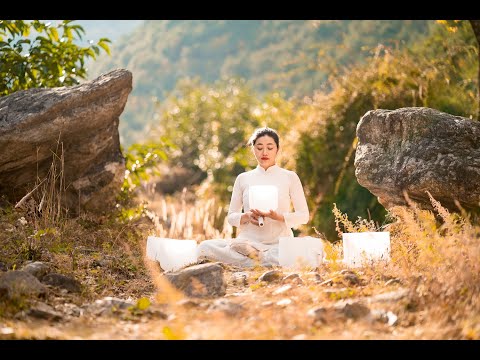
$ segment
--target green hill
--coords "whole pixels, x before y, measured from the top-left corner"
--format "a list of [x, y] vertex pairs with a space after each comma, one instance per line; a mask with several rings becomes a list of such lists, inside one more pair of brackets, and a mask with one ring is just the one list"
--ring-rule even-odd
[[279, 91], [286, 96], [302, 97], [323, 86], [329, 76], [344, 67], [364, 60], [379, 43], [395, 47], [412, 44], [428, 33], [433, 20], [150, 20], [136, 25], [131, 33], [125, 35], [112, 44], [112, 57], [104, 56], [91, 65], [89, 76], [93, 78], [104, 72], [120, 67], [133, 71], [134, 87], [122, 117], [120, 129], [123, 143], [128, 144], [142, 139], [145, 127], [154, 123], [153, 100], [162, 100], [168, 92], [174, 88], [178, 79], [185, 77], [200, 77], [203, 82], [212, 82], [223, 77], [239, 76], [245, 78], [254, 89], [260, 92]]

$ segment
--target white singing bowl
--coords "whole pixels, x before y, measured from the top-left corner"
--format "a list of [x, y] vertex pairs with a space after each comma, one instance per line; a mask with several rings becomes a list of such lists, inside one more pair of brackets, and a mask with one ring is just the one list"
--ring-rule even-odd
[[[250, 209], [257, 209], [263, 212], [267, 212], [271, 210], [277, 210], [278, 206], [278, 188], [273, 185], [253, 185], [249, 187], [249, 203]], [[264, 221], [263, 217], [259, 217], [259, 226], [264, 226]]]
[[308, 236], [303, 237], [279, 237], [279, 265], [283, 267], [294, 268], [300, 269], [304, 267], [312, 268], [316, 268], [323, 262], [324, 252], [324, 245], [321, 239]]
[[197, 242], [194, 240], [184, 240], [164, 238], [149, 236], [147, 239], [147, 245], [146, 254], [149, 259], [159, 261], [161, 268], [166, 271], [175, 271], [187, 265], [197, 263]]

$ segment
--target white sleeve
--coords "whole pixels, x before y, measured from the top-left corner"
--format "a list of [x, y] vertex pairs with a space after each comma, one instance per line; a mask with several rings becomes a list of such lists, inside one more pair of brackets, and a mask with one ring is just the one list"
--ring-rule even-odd
[[290, 175], [290, 186], [289, 184], [290, 197], [294, 207], [294, 212], [287, 212], [283, 213], [287, 227], [290, 228], [296, 227], [299, 225], [308, 223], [309, 217], [309, 211], [304, 192], [300, 179], [296, 173], [292, 171]]
[[240, 183], [240, 174], [236, 179], [234, 185], [228, 212], [227, 217], [228, 223], [233, 226], [238, 227], [240, 226], [241, 217], [243, 213], [242, 212], [243, 203], [242, 198], [242, 193]]

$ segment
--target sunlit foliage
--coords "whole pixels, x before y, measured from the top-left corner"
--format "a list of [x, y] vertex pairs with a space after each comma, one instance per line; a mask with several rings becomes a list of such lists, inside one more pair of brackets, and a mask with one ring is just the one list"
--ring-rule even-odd
[[38, 20], [27, 21], [23, 20], [0, 20], [0, 96], [10, 94], [16, 91], [32, 88], [67, 86], [78, 84], [78, 79], [85, 79], [87, 75], [85, 63], [88, 58], [95, 59], [102, 50], [109, 54], [110, 49], [108, 44], [110, 40], [106, 38], [102, 38], [95, 44], [83, 47], [75, 42], [81, 39], [84, 34], [83, 28], [69, 20], [60, 21], [56, 24], [48, 23]]

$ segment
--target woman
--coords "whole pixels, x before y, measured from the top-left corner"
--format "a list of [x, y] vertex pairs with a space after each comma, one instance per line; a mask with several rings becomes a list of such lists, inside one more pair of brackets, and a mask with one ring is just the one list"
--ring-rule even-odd
[[[258, 164], [255, 169], [238, 175], [235, 181], [227, 218], [230, 225], [238, 227], [238, 236], [231, 240], [205, 240], [198, 245], [198, 257], [200, 261], [205, 259], [227, 263], [238, 266], [249, 267], [259, 264], [265, 266], [278, 265], [278, 247], [279, 237], [286, 236], [293, 236], [291, 228], [308, 222], [309, 212], [302, 185], [298, 176], [295, 172], [284, 169], [276, 165], [276, 159], [279, 149], [279, 137], [275, 130], [265, 127], [256, 130], [249, 141]], [[257, 209], [250, 209], [248, 187], [253, 185], [277, 185], [279, 197], [277, 210], [263, 212]], [[259, 226], [259, 216], [264, 217], [264, 226]], [[294, 211], [290, 211], [290, 204], [293, 203]]]

